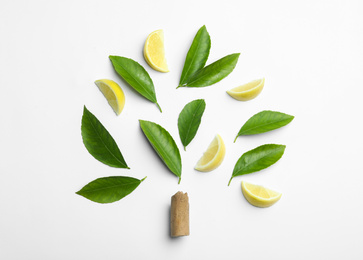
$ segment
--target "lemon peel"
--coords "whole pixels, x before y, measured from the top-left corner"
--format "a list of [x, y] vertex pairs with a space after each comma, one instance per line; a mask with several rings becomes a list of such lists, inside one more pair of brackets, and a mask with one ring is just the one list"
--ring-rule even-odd
[[124, 107], [125, 103], [125, 96], [123, 91], [119, 85], [115, 82], [111, 80], [107, 79], [99, 79], [101, 80], [96, 80], [95, 83], [103, 94], [107, 100], [109, 104], [117, 115], [119, 115], [122, 111]]
[[144, 49], [144, 57], [149, 66], [155, 70], [161, 72], [169, 72], [169, 71], [165, 56], [164, 37], [164, 33], [162, 29], [153, 32], [149, 34], [145, 42]]
[[211, 171], [217, 168], [222, 162], [224, 158], [225, 154], [225, 145], [221, 136], [217, 134], [212, 141], [203, 155], [196, 164], [195, 169], [199, 171], [206, 172]]
[[235, 99], [241, 101], [247, 101], [256, 98], [261, 92], [264, 86], [265, 80], [263, 77], [262, 79], [254, 80], [250, 82], [227, 91], [228, 94]]
[[282, 195], [281, 193], [271, 190], [262, 186], [249, 183], [242, 181], [241, 184], [242, 192], [247, 201], [252, 205], [258, 207], [269, 207], [273, 205], [278, 201], [279, 201]]

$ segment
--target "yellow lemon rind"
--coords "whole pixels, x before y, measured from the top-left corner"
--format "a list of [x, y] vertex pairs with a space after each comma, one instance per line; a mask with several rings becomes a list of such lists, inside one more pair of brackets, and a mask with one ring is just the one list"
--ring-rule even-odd
[[[119, 85], [115, 82], [113, 80], [105, 79], [99, 79], [101, 80], [96, 80], [95, 83], [99, 89], [103, 94], [111, 107], [116, 114], [117, 115], [119, 115], [122, 111], [124, 107], [125, 103], [125, 96], [123, 91]], [[109, 89], [113, 94], [114, 95], [114, 99], [110, 99], [110, 98], [106, 93], [104, 87]]]
[[[164, 38], [164, 34], [162, 29], [159, 29], [149, 34], [149, 35], [146, 40], [144, 45], [144, 49], [143, 54], [146, 61], [151, 68], [157, 71], [167, 73], [165, 72], [169, 72], [169, 70], [166, 61], [165, 55]], [[164, 67], [157, 66], [152, 60], [152, 58], [149, 53], [148, 50], [148, 48], [149, 42], [152, 36], [153, 38], [156, 33], [161, 39], [161, 41], [162, 47], [161, 45], [162, 54], [161, 54], [163, 58]]]
[[[261, 79], [255, 80], [227, 91], [226, 92], [233, 98], [240, 101], [248, 101], [253, 99], [257, 97], [262, 91], [264, 86], [265, 81], [265, 77]], [[249, 85], [254, 85], [255, 83], [255, 86], [245, 90], [242, 89], [246, 88]]]
[[208, 151], [214, 141], [214, 138], [203, 155], [199, 160], [196, 165], [194, 169], [201, 172], [208, 172], [213, 170], [220, 166], [224, 159], [225, 155], [225, 145], [221, 136], [217, 134], [215, 138], [217, 138], [218, 144], [218, 149], [213, 158], [207, 163], [203, 165], [200, 165], [200, 162], [204, 160], [203, 159], [204, 156]]
[[257, 207], [264, 208], [269, 207], [273, 205], [281, 199], [282, 193], [277, 192], [266, 188], [261, 186], [260, 187], [264, 188], [267, 192], [269, 191], [272, 193], [276, 194], [276, 196], [269, 198], [264, 198], [257, 196], [251, 192], [250, 191], [250, 190], [246, 188], [245, 184], [250, 184], [243, 181], [241, 183], [242, 192], [247, 201], [252, 205]]

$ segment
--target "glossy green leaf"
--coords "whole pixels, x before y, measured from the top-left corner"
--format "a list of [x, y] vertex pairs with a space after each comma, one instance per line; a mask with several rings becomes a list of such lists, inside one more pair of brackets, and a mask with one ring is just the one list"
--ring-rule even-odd
[[204, 99], [199, 99], [191, 102], [185, 105], [185, 106], [179, 115], [178, 122], [179, 135], [185, 151], [187, 145], [192, 141], [196, 134], [200, 124], [202, 116], [205, 110], [206, 104]]
[[140, 64], [133, 60], [128, 58], [117, 56], [109, 56], [110, 59], [116, 72], [133, 88], [140, 94], [152, 102], [157, 104], [157, 105], [161, 113], [161, 109], [157, 101], [153, 82], [152, 80], [147, 72]]
[[179, 150], [174, 140], [170, 134], [164, 128], [157, 124], [149, 121], [139, 120], [141, 128], [143, 132], [154, 149], [162, 160], [172, 173], [179, 177], [179, 184], [181, 179], [182, 169], [181, 158]]
[[130, 177], [118, 176], [99, 178], [89, 183], [76, 193], [77, 194], [82, 196], [92, 201], [100, 203], [111, 203], [119, 200], [123, 198], [129, 194], [139, 186], [139, 185], [146, 177], [141, 180], [134, 178]]
[[211, 40], [205, 26], [202, 26], [198, 31], [187, 54], [179, 84], [179, 87], [183, 86], [189, 79], [192, 75], [204, 67], [207, 61], [210, 51], [211, 44]]
[[284, 153], [286, 147], [285, 145], [269, 144], [265, 144], [247, 152], [242, 155], [239, 159], [235, 165], [233, 172], [228, 184], [229, 186], [232, 179], [237, 176], [251, 173], [259, 171], [268, 167], [275, 163], [281, 158]]
[[251, 135], [263, 133], [280, 128], [290, 123], [294, 118], [293, 116], [279, 112], [273, 111], [269, 111], [265, 110], [267, 111], [262, 111], [256, 114], [249, 119], [241, 128], [236, 137], [235, 142], [237, 137], [243, 135]]
[[129, 168], [126, 163], [116, 143], [113, 138], [106, 129], [96, 117], [84, 106], [84, 109], [82, 119], [81, 132], [84, 144], [89, 153], [96, 159], [109, 166], [119, 168]]
[[212, 85], [218, 82], [228, 76], [234, 69], [237, 63], [240, 53], [235, 53], [237, 54], [232, 54], [224, 57], [209, 65], [198, 71], [194, 74], [185, 82], [184, 86], [189, 87], [204, 87]]

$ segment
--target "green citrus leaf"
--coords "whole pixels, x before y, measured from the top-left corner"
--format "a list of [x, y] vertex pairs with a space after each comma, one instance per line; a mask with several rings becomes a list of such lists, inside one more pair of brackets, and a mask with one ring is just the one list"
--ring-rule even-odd
[[126, 163], [116, 143], [113, 138], [106, 129], [96, 117], [84, 106], [84, 109], [82, 118], [81, 133], [83, 140], [85, 146], [89, 153], [96, 159], [103, 163], [112, 167], [121, 168], [129, 168]]
[[247, 152], [242, 155], [239, 159], [235, 165], [232, 175], [228, 184], [229, 185], [231, 181], [234, 177], [255, 172], [259, 171], [268, 167], [275, 163], [281, 158], [284, 153], [286, 147], [285, 145], [269, 144], [265, 144]]
[[119, 200], [123, 198], [129, 194], [139, 186], [139, 185], [146, 177], [141, 180], [134, 178], [130, 177], [118, 176], [112, 176], [110, 177], [99, 178], [89, 183], [76, 193], [77, 194], [82, 196], [92, 201], [100, 203], [111, 203]]
[[161, 108], [157, 102], [153, 81], [152, 80], [147, 72], [140, 64], [133, 60], [128, 58], [117, 56], [109, 56], [110, 59], [116, 72], [133, 88], [140, 94], [147, 99], [156, 104], [161, 112]]
[[185, 151], [187, 145], [192, 141], [196, 134], [200, 124], [202, 116], [205, 110], [206, 104], [204, 99], [198, 99], [186, 104], [182, 111], [179, 113], [178, 123], [179, 135]]
[[220, 59], [198, 71], [194, 74], [185, 82], [184, 86], [189, 87], [204, 87], [212, 85], [218, 82], [228, 76], [234, 69], [238, 61], [240, 53], [234, 53], [236, 54], [231, 54], [224, 57]]
[[286, 125], [290, 123], [294, 118], [293, 116], [279, 112], [265, 110], [267, 111], [262, 111], [256, 114], [249, 119], [241, 128], [236, 137], [235, 142], [237, 137], [243, 135], [251, 135], [263, 133], [277, 129]]
[[191, 46], [187, 54], [179, 84], [179, 87], [183, 86], [189, 79], [192, 75], [204, 67], [207, 61], [210, 51], [211, 44], [211, 40], [205, 26], [202, 26], [198, 31], [194, 38]]
[[154, 149], [162, 160], [172, 173], [179, 177], [179, 184], [181, 179], [182, 169], [181, 159], [179, 150], [174, 140], [170, 134], [164, 128], [157, 124], [149, 121], [139, 120], [141, 129]]

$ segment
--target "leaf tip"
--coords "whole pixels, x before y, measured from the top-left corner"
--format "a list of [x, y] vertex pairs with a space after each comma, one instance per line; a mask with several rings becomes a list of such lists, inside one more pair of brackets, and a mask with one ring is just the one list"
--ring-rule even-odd
[[148, 177], [146, 175], [144, 178], [139, 181], [142, 182]]
[[233, 178], [233, 176], [232, 176], [229, 181], [228, 184], [229, 187], [230, 185], [230, 184]]

